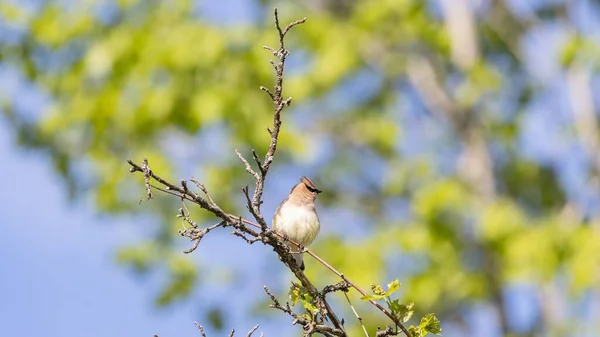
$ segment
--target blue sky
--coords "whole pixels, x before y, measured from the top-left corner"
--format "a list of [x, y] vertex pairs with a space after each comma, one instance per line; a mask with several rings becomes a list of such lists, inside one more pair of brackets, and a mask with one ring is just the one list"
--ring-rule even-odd
[[11, 178], [5, 181], [0, 193], [0, 212], [3, 221], [0, 237], [0, 266], [2, 273], [0, 280], [0, 316], [3, 322], [3, 334], [10, 336], [150, 336], [155, 332], [165, 336], [195, 336], [194, 311], [182, 306], [166, 311], [157, 311], [153, 306], [150, 282], [137, 279], [124, 269], [115, 264], [114, 253], [116, 248], [135, 239], [135, 232], [131, 221], [127, 219], [111, 219], [98, 217], [91, 208], [85, 205], [71, 203], [67, 200], [60, 180], [48, 164], [48, 159], [38, 153], [18, 151], [12, 144], [12, 135], [5, 122], [0, 121], [0, 155], [2, 159], [0, 175]]

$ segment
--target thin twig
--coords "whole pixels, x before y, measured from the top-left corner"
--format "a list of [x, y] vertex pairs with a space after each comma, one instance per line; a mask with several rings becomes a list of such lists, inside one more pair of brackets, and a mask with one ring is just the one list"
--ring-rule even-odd
[[253, 148], [252, 151], [253, 157], [259, 168], [261, 172], [261, 174], [264, 174], [262, 164], [260, 159], [257, 153]]
[[347, 293], [348, 292], [344, 292], [344, 295], [348, 302], [348, 305], [349, 303], [351, 309], [358, 320], [364, 332], [366, 337], [370, 337], [370, 336], [364, 324], [361, 316], [359, 316], [357, 312], [353, 306], [351, 302]]
[[248, 332], [247, 337], [251, 337], [251, 336], [259, 327], [259, 325], [256, 325]]
[[193, 177], [191, 177], [190, 180], [191, 181], [201, 190], [206, 197], [208, 201], [210, 204], [215, 206], [217, 205], [214, 201], [210, 196], [207, 189], [206, 189], [205, 185], [202, 184]]
[[245, 166], [247, 172], [249, 173], [258, 180], [260, 177], [256, 171], [254, 171], [251, 165], [245, 157], [236, 149], [235, 148], [235, 152], [239, 158]]
[[307, 320], [305, 317], [295, 314], [292, 310], [288, 301], [284, 307], [265, 285], [263, 288], [273, 303], [270, 306], [283, 312], [293, 317], [293, 324], [299, 324], [305, 327], [305, 337], [307, 332], [312, 333], [317, 332], [325, 335], [342, 336], [346, 336], [346, 332], [342, 329], [336, 328], [323, 324], [317, 324], [316, 322]]
[[387, 326], [386, 329], [382, 330], [379, 327], [376, 333], [376, 337], [381, 337], [396, 336], [400, 333], [398, 331], [392, 330], [394, 329], [390, 326]]
[[[147, 200], [153, 199], [152, 198], [152, 194], [150, 186], [149, 179], [150, 177], [152, 172], [148, 164], [148, 161], [146, 157], [144, 157], [142, 163], [142, 165], [140, 169], [143, 174], [147, 195]], [[141, 199], [140, 202], [141, 204]]]
[[[263, 86], [260, 86], [260, 90], [261, 90], [267, 93], [271, 99], [272, 100], [274, 100], [274, 96], [269, 89]], [[268, 47], [266, 49], [272, 50], [272, 48]]]
[[260, 212], [260, 208], [264, 186], [265, 179], [276, 152], [281, 123], [281, 113], [283, 109], [291, 103], [291, 99], [282, 100], [282, 89], [283, 79], [286, 57], [290, 52], [285, 49], [284, 40], [285, 36], [290, 29], [295, 26], [305, 22], [306, 18], [290, 23], [282, 30], [279, 21], [278, 10], [275, 7], [274, 12], [275, 26], [278, 32], [279, 38], [279, 46], [278, 51], [270, 47], [264, 47], [269, 50], [280, 60], [275, 67], [276, 79], [274, 93], [265, 87], [260, 88], [270, 96], [274, 104], [273, 127], [269, 132], [271, 139], [268, 150], [260, 166], [260, 177], [256, 179], [256, 183], [251, 205], [250, 212], [260, 225], [263, 231], [268, 227]]
[[186, 255], [196, 250], [200, 242], [205, 235], [209, 232], [219, 227], [225, 226], [227, 223], [226, 221], [222, 221], [218, 223], [205, 228], [200, 229], [196, 228], [188, 228], [182, 231], [182, 230], [178, 231], [180, 235], [187, 237], [194, 242], [192, 246], [188, 249], [183, 251]]
[[202, 325], [197, 322], [194, 322], [200, 331], [202, 337], [206, 337], [206, 335]]
[[261, 237], [249, 238], [240, 231], [236, 229], [237, 230], [232, 231], [232, 234], [241, 238], [247, 242], [248, 244], [252, 244], [256, 242], [261, 241], [262, 239]]

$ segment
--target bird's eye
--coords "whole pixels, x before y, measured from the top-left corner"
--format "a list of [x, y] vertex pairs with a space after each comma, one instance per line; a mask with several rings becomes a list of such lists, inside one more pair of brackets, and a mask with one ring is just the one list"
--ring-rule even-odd
[[322, 192], [322, 191], [310, 186], [306, 185], [305, 185], [309, 191], [313, 193], [317, 193], [317, 194]]

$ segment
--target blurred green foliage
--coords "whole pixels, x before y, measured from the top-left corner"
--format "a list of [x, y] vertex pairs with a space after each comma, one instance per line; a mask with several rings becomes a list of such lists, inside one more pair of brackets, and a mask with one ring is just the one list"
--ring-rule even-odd
[[[201, 159], [197, 164], [203, 183], [219, 192], [212, 196], [227, 210], [242, 212], [238, 189], [249, 182], [235, 155], [217, 156], [196, 137], [217, 128], [223, 132], [222, 149], [232, 148], [266, 150], [269, 135], [263, 129], [271, 122], [271, 103], [258, 88], [273, 82], [272, 70], [262, 46], [276, 43], [269, 10], [277, 4], [284, 22], [307, 16], [310, 21], [291, 33], [287, 42], [294, 63], [285, 79], [285, 95], [293, 95], [295, 108], [286, 112], [276, 165], [311, 161], [322, 140], [332, 146], [331, 154], [314, 175], [327, 192], [320, 198], [323, 208], [341, 207], [365, 216], [368, 234], [349, 241], [339, 234], [320, 238], [313, 249], [347, 276], [362, 285], [383, 281], [406, 269], [392, 257], [414, 260], [419, 268], [405, 270], [402, 303], [416, 302], [417, 317], [424, 317], [414, 331], [438, 333], [439, 322], [424, 313], [433, 312], [459, 329], [465, 328], [460, 309], [482, 301], [497, 308], [503, 333], [518, 335], [509, 321], [503, 290], [517, 282], [539, 285], [540, 307], [551, 307], [544, 299], [547, 291], [568, 292], [566, 306], [577, 301], [586, 290], [599, 291], [600, 227], [596, 216], [567, 196], [565, 183], [559, 179], [556, 167], [528, 157], [520, 150], [523, 116], [530, 103], [544, 94], [545, 84], [529, 77], [523, 47], [527, 34], [557, 22], [572, 22], [563, 2], [549, 2], [532, 9], [531, 17], [516, 14], [504, 0], [489, 1], [475, 10], [471, 2], [457, 1], [455, 6], [419, 0], [262, 2], [261, 19], [255, 24], [223, 26], [198, 18], [193, 1], [119, 0], [104, 18], [99, 12], [105, 2], [91, 0], [69, 3], [47, 0], [37, 10], [27, 10], [11, 2], [0, 2], [0, 16], [6, 25], [22, 31], [19, 42], [0, 44], [0, 63], [17, 69], [50, 99], [50, 104], [34, 121], [21, 115], [10, 97], [2, 97], [3, 113], [16, 129], [20, 145], [47, 150], [73, 197], [93, 197], [99, 210], [108, 213], [152, 212], [162, 224], [149, 242], [120, 250], [117, 260], [142, 273], [163, 266], [171, 277], [156, 301], [161, 306], [187, 296], [201, 280], [195, 267], [176, 244], [176, 200], [164, 199], [150, 207], [136, 207], [145, 189], [140, 181], [128, 174], [125, 159], [148, 157], [153, 170], [166, 177], [176, 176], [174, 145], [164, 140], [175, 134], [185, 138]], [[600, 63], [599, 43], [572, 29], [555, 62], [565, 71], [582, 66], [596, 72]], [[428, 130], [440, 133], [433, 141], [414, 143], [404, 122], [409, 109], [420, 109]], [[555, 320], [549, 308], [530, 333], [560, 331], [567, 323]], [[307, 258], [307, 274], [321, 283], [338, 281]], [[381, 325], [383, 320], [359, 305], [370, 328]], [[406, 203], [405, 215], [388, 211]], [[413, 312], [399, 302], [392, 305], [399, 311]], [[570, 130], [570, 141], [578, 144], [580, 135]], [[202, 222], [210, 218], [199, 211], [195, 219]], [[588, 162], [592, 182], [594, 160]], [[361, 334], [359, 325], [354, 325], [355, 336]]]

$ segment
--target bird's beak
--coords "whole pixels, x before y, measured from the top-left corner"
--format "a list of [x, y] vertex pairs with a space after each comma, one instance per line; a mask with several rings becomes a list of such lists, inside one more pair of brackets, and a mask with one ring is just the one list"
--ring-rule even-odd
[[322, 190], [315, 189], [315, 192], [318, 194], [322, 193]]

